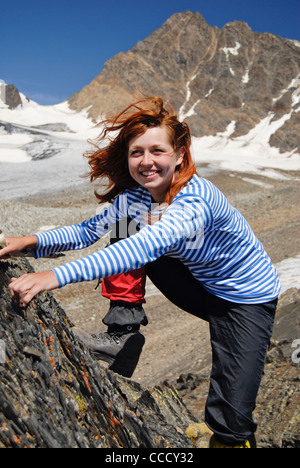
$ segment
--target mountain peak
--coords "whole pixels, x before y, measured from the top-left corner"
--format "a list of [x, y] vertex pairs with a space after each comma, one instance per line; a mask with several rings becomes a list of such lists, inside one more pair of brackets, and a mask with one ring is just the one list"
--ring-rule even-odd
[[22, 106], [22, 102], [20, 94], [18, 90], [15, 86], [11, 84], [7, 84], [2, 80], [0, 80], [0, 101], [6, 105], [7, 105], [10, 110], [14, 109], [18, 107], [18, 106]]
[[88, 115], [95, 120], [119, 110], [133, 101], [146, 96], [159, 95], [169, 100], [182, 118], [187, 120], [195, 137], [207, 136], [225, 132], [230, 123], [235, 122], [234, 129], [231, 137], [239, 137], [247, 134], [263, 119], [272, 116], [273, 121], [281, 121], [276, 131], [276, 136], [272, 135], [272, 143], [283, 152], [290, 151], [300, 151], [299, 111], [300, 101], [291, 97], [297, 88], [291, 85], [300, 74], [300, 49], [287, 40], [269, 33], [255, 33], [245, 22], [237, 21], [228, 23], [221, 29], [209, 25], [201, 14], [187, 11], [173, 15], [159, 28], [143, 41], [139, 41], [129, 52], [119, 54], [106, 62], [103, 71], [88, 85], [69, 99], [70, 107], [76, 110], [88, 109]]

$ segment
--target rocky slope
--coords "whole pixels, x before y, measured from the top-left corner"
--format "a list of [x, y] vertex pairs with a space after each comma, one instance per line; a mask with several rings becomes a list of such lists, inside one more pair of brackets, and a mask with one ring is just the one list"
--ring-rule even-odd
[[74, 339], [70, 328], [71, 324], [63, 311], [51, 294], [40, 294], [26, 309], [22, 309], [12, 302], [8, 287], [11, 277], [33, 271], [26, 260], [0, 262], [0, 411], [0, 448], [7, 448], [143, 448], [192, 447], [191, 440], [185, 435], [185, 431], [195, 420], [184, 405], [174, 387], [166, 384], [147, 390], [136, 383], [123, 379], [95, 364]]
[[188, 12], [173, 15], [162, 26], [143, 41], [138, 42], [134, 48], [126, 53], [120, 53], [105, 63], [103, 71], [88, 85], [69, 99], [70, 108], [79, 110], [88, 108], [89, 116], [96, 120], [146, 95], [160, 95], [169, 100], [179, 113], [190, 125], [194, 136], [206, 136], [224, 132], [231, 122], [236, 122], [230, 134], [231, 138], [245, 135], [263, 119], [269, 116], [271, 122], [278, 124], [270, 138], [270, 144], [279, 148], [281, 152], [300, 151], [300, 119], [299, 108], [300, 104], [298, 88], [300, 81], [300, 50], [299, 43], [267, 33], [255, 33], [246, 23], [238, 22], [228, 23], [221, 29], [209, 26], [200, 14]]

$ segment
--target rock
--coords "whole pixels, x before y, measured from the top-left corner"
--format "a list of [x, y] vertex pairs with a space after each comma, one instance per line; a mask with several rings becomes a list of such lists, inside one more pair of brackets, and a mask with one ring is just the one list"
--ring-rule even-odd
[[298, 153], [300, 152], [299, 138], [300, 130], [300, 117], [299, 113], [293, 113], [290, 119], [282, 126], [281, 126], [279, 130], [271, 136], [270, 141], [271, 146], [274, 146], [280, 149], [281, 152], [286, 151], [294, 151]]
[[95, 363], [80, 345], [74, 339], [70, 328], [72, 324], [51, 293], [41, 293], [25, 308], [21, 308], [12, 301], [8, 286], [12, 277], [34, 271], [26, 259], [0, 261], [0, 343], [5, 345], [5, 356], [4, 363], [0, 365], [0, 447], [31, 448], [159, 448], [170, 447], [185, 448], [192, 447], [191, 441], [185, 434], [186, 428], [196, 421], [187, 409], [173, 386], [168, 384], [146, 389], [134, 382], [121, 377], [107, 370], [99, 363]]
[[192, 423], [194, 424], [190, 424], [186, 430], [186, 434], [192, 441], [194, 445], [198, 448], [208, 448], [210, 439], [213, 434], [213, 432], [207, 427], [205, 423]]
[[258, 439], [259, 447], [268, 448], [300, 448], [300, 399], [299, 384], [300, 380], [299, 371], [299, 365], [293, 363], [291, 358], [293, 349], [290, 347], [290, 356], [285, 358], [280, 343], [274, 343], [270, 351], [273, 355], [267, 364], [265, 370], [265, 375], [263, 379], [258, 398], [255, 413], [255, 418], [258, 424]]
[[16, 108], [20, 105], [22, 105], [22, 103], [20, 95], [18, 90], [14, 85], [10, 84], [11, 85], [5, 85], [5, 102], [11, 110]]

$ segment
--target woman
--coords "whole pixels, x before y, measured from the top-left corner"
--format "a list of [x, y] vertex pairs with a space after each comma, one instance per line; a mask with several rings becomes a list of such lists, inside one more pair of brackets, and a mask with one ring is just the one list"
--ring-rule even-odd
[[[89, 256], [46, 272], [25, 275], [10, 284], [12, 294], [19, 297], [22, 305], [26, 305], [38, 292], [58, 288], [70, 283], [105, 278], [147, 267], [147, 274], [167, 298], [184, 310], [209, 322], [213, 359], [209, 393], [206, 405], [206, 422], [214, 433], [212, 447], [254, 447], [256, 425], [251, 417], [263, 372], [266, 354], [272, 331], [275, 311], [280, 288], [277, 274], [268, 256], [242, 215], [230, 205], [223, 194], [210, 182], [197, 176], [190, 152], [190, 132], [187, 125], [178, 121], [172, 110], [168, 111], [161, 98], [150, 98], [130, 106], [115, 118], [104, 122], [106, 128], [100, 139], [102, 146], [89, 155], [91, 180], [108, 177], [109, 185], [106, 193], [98, 196], [99, 200], [112, 202], [109, 208], [88, 222], [20, 240], [7, 239], [8, 247], [2, 251], [2, 256], [23, 247], [33, 247], [37, 258], [53, 252], [84, 248], [97, 241], [113, 225], [125, 219], [132, 235], [127, 238], [127, 228], [121, 239], [104, 249]], [[155, 208], [158, 213], [156, 218], [151, 215]]]

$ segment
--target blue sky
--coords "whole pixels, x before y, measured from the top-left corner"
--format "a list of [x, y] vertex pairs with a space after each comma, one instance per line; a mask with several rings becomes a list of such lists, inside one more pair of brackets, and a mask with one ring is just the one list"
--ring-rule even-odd
[[120, 52], [130, 50], [139, 40], [143, 40], [159, 27], [174, 13], [188, 10], [199, 11], [210, 25], [221, 27], [228, 22], [236, 20], [245, 21], [255, 31], [272, 33], [300, 41], [300, 0], [294, 0], [0, 0], [0, 78], [6, 82], [15, 84], [24, 94], [42, 104], [54, 104], [69, 98], [73, 92], [78, 91], [100, 73], [106, 60]]

